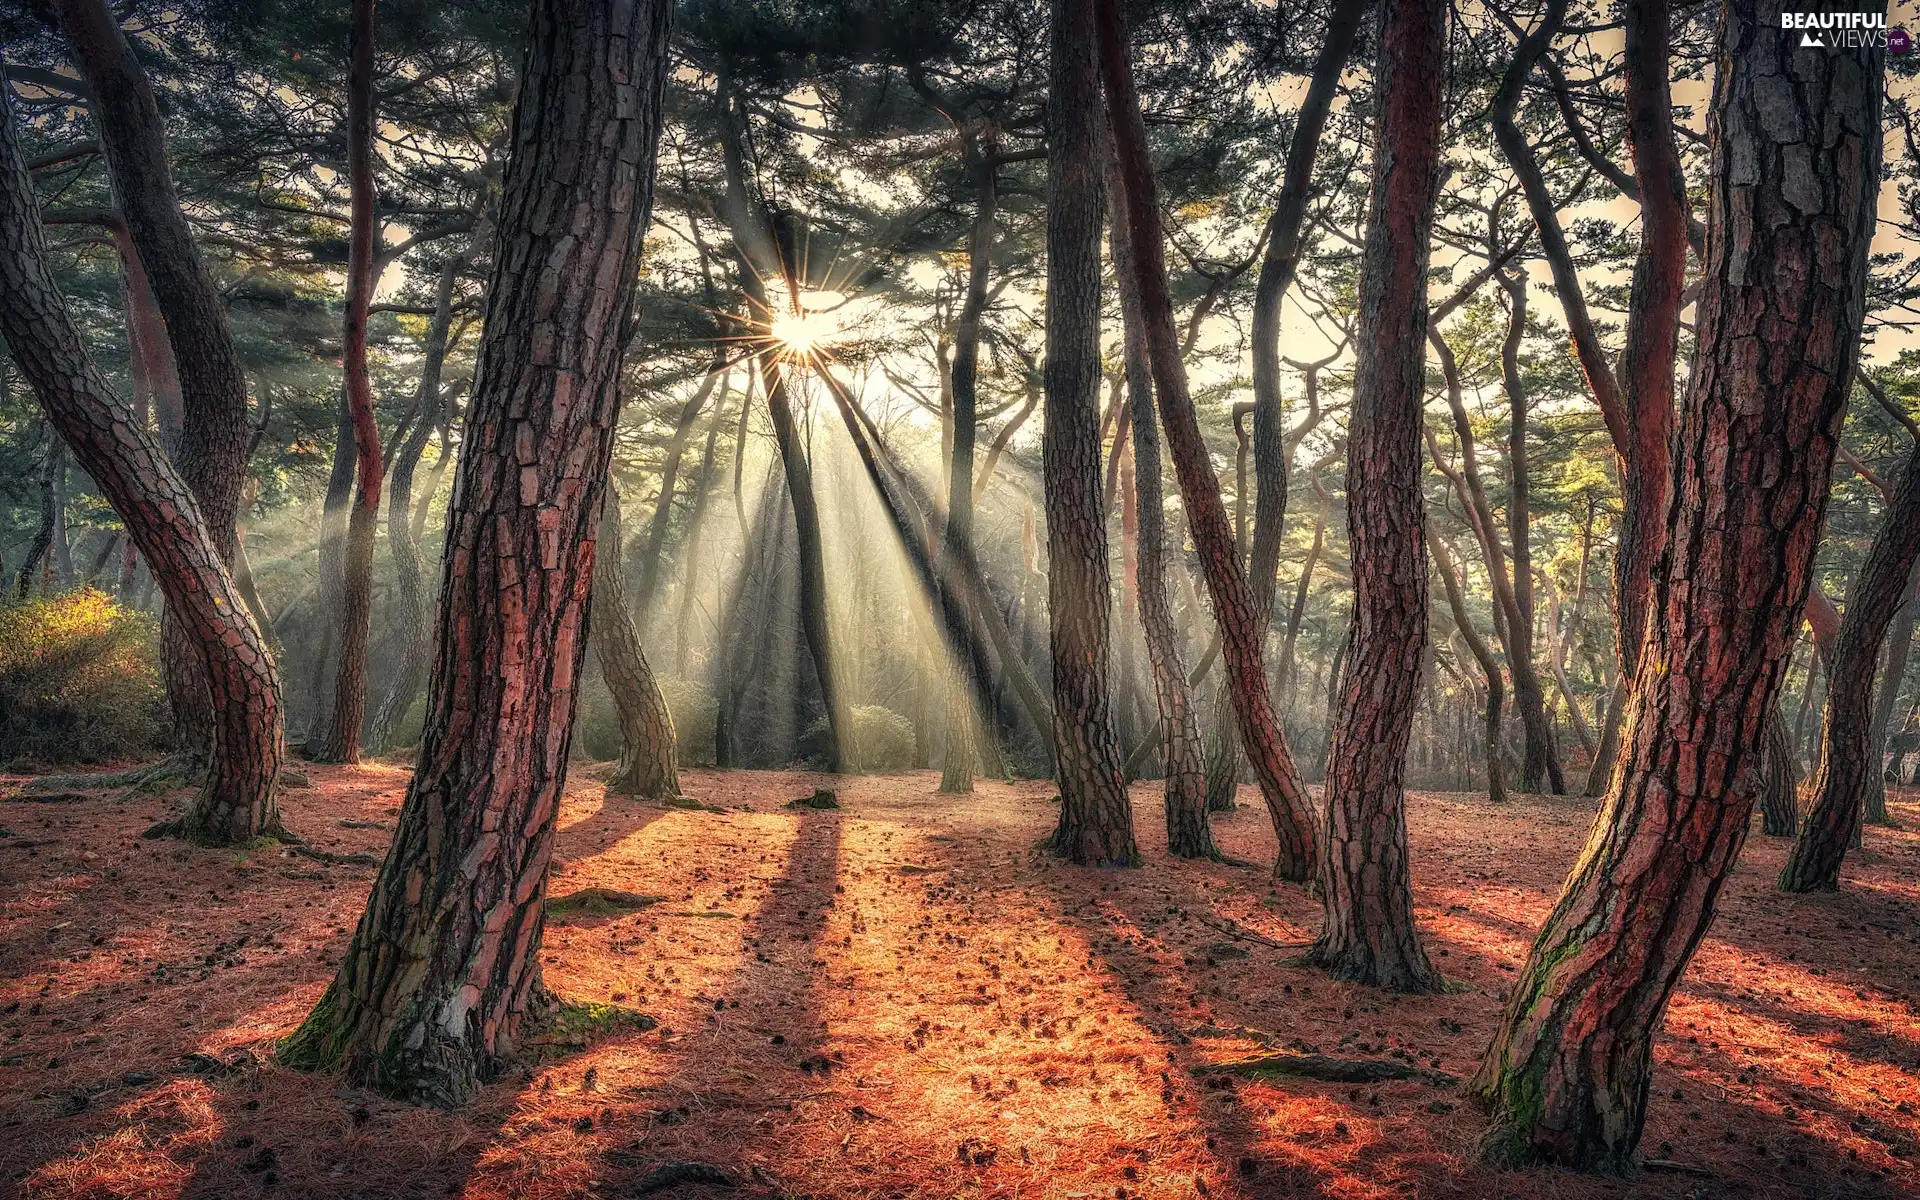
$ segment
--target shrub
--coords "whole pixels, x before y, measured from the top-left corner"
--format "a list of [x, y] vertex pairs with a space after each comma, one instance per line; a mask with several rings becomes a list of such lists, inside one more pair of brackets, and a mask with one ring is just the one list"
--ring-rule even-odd
[[[700, 683], [673, 677], [657, 677], [675, 727], [677, 760], [681, 766], [702, 766], [714, 763], [714, 722], [716, 707], [711, 693]], [[574, 757], [592, 761], [617, 761], [623, 750], [618, 711], [597, 669], [589, 671], [589, 678], [581, 693], [574, 731]]]
[[[885, 707], [856, 705], [851, 707], [858, 753], [856, 767], [862, 771], [883, 773], [911, 769], [915, 764], [915, 741], [912, 723], [905, 717]], [[826, 718], [822, 717], [809, 724], [802, 736], [801, 747], [811, 766], [820, 767], [826, 762], [824, 750], [828, 728]]]
[[30, 600], [0, 608], [0, 762], [21, 759], [43, 764], [96, 763], [147, 756], [163, 749], [170, 721], [158, 669], [157, 623], [148, 615], [118, 605], [105, 594], [88, 587], [51, 598]]

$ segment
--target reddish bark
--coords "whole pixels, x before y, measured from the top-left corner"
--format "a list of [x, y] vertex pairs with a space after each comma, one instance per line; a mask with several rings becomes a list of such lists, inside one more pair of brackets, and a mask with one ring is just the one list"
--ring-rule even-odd
[[1347, 487], [1349, 548], [1355, 599], [1345, 675], [1330, 735], [1320, 869], [1324, 923], [1310, 956], [1337, 976], [1403, 992], [1431, 992], [1442, 985], [1415, 932], [1406, 838], [1404, 772], [1427, 641], [1428, 601], [1422, 442], [1428, 302], [1426, 281], [1443, 156], [1441, 141], [1447, 6], [1444, 0], [1387, 0], [1375, 75], [1379, 111], [1367, 226], [1360, 265], [1353, 408], [1348, 433]]
[[1628, 1168], [1644, 1123], [1652, 1075], [1652, 1047], [1668, 1000], [1711, 921], [1719, 892], [1747, 834], [1755, 788], [1748, 786], [1807, 598], [1837, 440], [1859, 344], [1879, 173], [1882, 51], [1801, 50], [1772, 14], [1735, 5], [1726, 9], [1711, 112], [1712, 187], [1698, 345], [1680, 425], [1669, 546], [1654, 592], [1648, 640], [1628, 703], [1627, 746], [1588, 844], [1510, 993], [1506, 1015], [1475, 1082], [1494, 1110], [1487, 1152], [1502, 1161], [1548, 1160], [1586, 1169]]
[[1309, 800], [1279, 726], [1262, 657], [1265, 620], [1237, 551], [1217, 478], [1202, 439], [1172, 319], [1156, 185], [1147, 153], [1142, 108], [1132, 79], [1128, 35], [1116, 0], [1099, 0], [1095, 6], [1100, 63], [1128, 218], [1123, 235], [1129, 239], [1141, 303], [1157, 402], [1183, 500], [1221, 635], [1227, 676], [1243, 745], [1261, 786], [1279, 840], [1275, 873], [1288, 880], [1307, 881], [1315, 874], [1314, 826]]
[[424, 740], [392, 843], [340, 971], [307, 1020], [282, 1049], [283, 1060], [306, 1069], [343, 1066], [354, 1083], [441, 1106], [462, 1103], [513, 1059], [551, 1003], [540, 969], [544, 896], [585, 648], [587, 609], [618, 400], [618, 376], [650, 201], [666, 74], [669, 3], [653, 0], [615, 7], [575, 0], [540, 0], [534, 5], [503, 190], [495, 264], [450, 513]]

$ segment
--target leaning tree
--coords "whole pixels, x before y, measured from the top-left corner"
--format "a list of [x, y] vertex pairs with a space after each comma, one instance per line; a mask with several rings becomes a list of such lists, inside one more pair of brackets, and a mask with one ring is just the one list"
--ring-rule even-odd
[[213, 720], [201, 791], [175, 826], [185, 836], [218, 843], [242, 843], [263, 834], [281, 833], [275, 794], [282, 755], [280, 693], [274, 659], [219, 554], [219, 545], [192, 490], [144, 424], [109, 390], [84, 348], [48, 265], [36, 196], [21, 153], [7, 88], [0, 86], [0, 332], [59, 435], [111, 502], [166, 598], [178, 636], [193, 656], [195, 675], [209, 690]]
[[1810, 588], [1834, 455], [1860, 339], [1879, 177], [1883, 50], [1803, 48], [1779, 26], [1779, 4], [1727, 7], [1711, 110], [1711, 198], [1696, 352], [1678, 430], [1665, 569], [1654, 586], [1646, 641], [1627, 702], [1629, 739], [1588, 843], [1511, 990], [1505, 1015], [1473, 1086], [1492, 1105], [1489, 1156], [1507, 1162], [1546, 1160], [1588, 1169], [1627, 1168], [1643, 1127], [1651, 1080], [1653, 1043], [1666, 1004], [1712, 919], [1716, 901], [1747, 834], [1766, 732]]
[[460, 1104], [508, 1062], [552, 1003], [539, 971], [545, 887], [586, 645], [588, 604], [618, 404], [617, 383], [650, 201], [666, 74], [670, 5], [662, 0], [607, 7], [587, 0], [535, 0], [515, 115], [486, 318], [449, 519], [424, 738], [395, 836], [338, 975], [283, 1051], [283, 1060], [305, 1068], [344, 1067], [350, 1079], [399, 1096], [444, 1105]]

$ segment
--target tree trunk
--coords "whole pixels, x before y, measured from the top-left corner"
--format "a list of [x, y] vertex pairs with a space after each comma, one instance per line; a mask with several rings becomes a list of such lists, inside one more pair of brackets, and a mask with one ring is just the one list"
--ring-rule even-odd
[[83, 347], [47, 263], [35, 192], [25, 167], [7, 89], [0, 89], [0, 335], [35, 390], [50, 422], [112, 505], [162, 589], [179, 631], [196, 648], [216, 719], [212, 751], [200, 792], [175, 828], [193, 838], [216, 843], [239, 843], [281, 831], [275, 796], [282, 746], [279, 687], [272, 655], [223, 564], [191, 491], [156, 440], [107, 388]]
[[24, 600], [31, 596], [35, 574], [42, 571], [49, 558], [53, 544], [56, 525], [60, 518], [59, 480], [65, 469], [67, 446], [55, 429], [47, 428], [48, 447], [43, 463], [39, 488], [40, 497], [38, 525], [23, 557], [16, 581], [16, 591], [19, 599]]
[[1765, 739], [1759, 785], [1759, 805], [1761, 809], [1763, 835], [1779, 837], [1795, 837], [1798, 826], [1798, 771], [1789, 733], [1777, 703], [1766, 718]]
[[1302, 883], [1315, 875], [1314, 825], [1308, 798], [1278, 723], [1261, 649], [1266, 625], [1240, 558], [1199, 425], [1173, 325], [1156, 183], [1147, 153], [1144, 120], [1131, 72], [1129, 38], [1116, 0], [1097, 0], [1096, 9], [1100, 64], [1128, 217], [1126, 228], [1147, 336], [1147, 347], [1161, 420], [1221, 635], [1227, 676], [1244, 748], [1258, 778], [1279, 841], [1275, 874]]
[[1770, 4], [1727, 7], [1711, 110], [1712, 192], [1696, 354], [1679, 431], [1670, 545], [1654, 590], [1648, 639], [1628, 703], [1627, 745], [1592, 835], [1510, 993], [1506, 1013], [1474, 1085], [1493, 1105], [1487, 1154], [1504, 1162], [1547, 1160], [1584, 1169], [1625, 1170], [1642, 1132], [1651, 1079], [1653, 1042], [1670, 995], [1703, 936], [1748, 828], [1753, 792], [1742, 780], [1754, 769], [1807, 597], [1832, 463], [1859, 343], [1880, 166], [1881, 49], [1803, 52]]
[[1885, 661], [1876, 695], [1869, 735], [1869, 770], [1863, 807], [1865, 823], [1892, 828], [1893, 823], [1887, 807], [1885, 783], [1899, 778], [1899, 754], [1890, 769], [1885, 762], [1889, 747], [1889, 733], [1910, 654], [1916, 625], [1920, 625], [1920, 572], [1909, 585], [1907, 600], [1893, 618], [1886, 637]]
[[[1783, 889], [1795, 892], [1838, 890], [1840, 868], [1849, 847], [1857, 840], [1870, 787], [1883, 790], [1884, 740], [1875, 738], [1874, 686], [1883, 639], [1906, 595], [1916, 560], [1920, 560], [1920, 442], [1916, 442], [1848, 599], [1838, 636], [1828, 661], [1828, 698], [1821, 739], [1822, 753], [1809, 812], [1778, 882]], [[1884, 685], [1897, 691], [1897, 678]]]
[[164, 143], [164, 126], [151, 86], [132, 48], [103, 0], [54, 0], [59, 18], [92, 94], [91, 109], [116, 200], [160, 308], [175, 361], [194, 368], [181, 373], [183, 428], [177, 457], [180, 472], [194, 492], [223, 561], [230, 560], [250, 436], [246, 384], [219, 293], [200, 258], [176, 194]]
[[395, 619], [403, 643], [400, 666], [374, 716], [368, 739], [374, 754], [392, 747], [396, 731], [415, 701], [426, 672], [431, 645], [423, 562], [412, 529], [414, 475], [442, 411], [441, 385], [445, 359], [449, 349], [453, 296], [457, 279], [468, 263], [468, 250], [448, 258], [436, 283], [435, 304], [423, 349], [422, 372], [414, 403], [414, 423], [393, 457], [387, 521], [388, 545], [393, 557], [397, 599]]
[[467, 1100], [514, 1057], [552, 1002], [540, 978], [544, 895], [577, 700], [597, 531], [617, 413], [619, 368], [647, 220], [666, 73], [670, 4], [657, 0], [616, 7], [566, 0], [538, 0], [533, 9], [502, 195], [495, 264], [450, 514], [424, 741], [392, 843], [339, 973], [306, 1021], [282, 1048], [282, 1061], [304, 1069], [343, 1065], [352, 1083], [448, 1107]]
[[343, 388], [336, 423], [336, 438], [327, 487], [322, 499], [317, 552], [316, 618], [319, 634], [310, 676], [310, 715], [304, 753], [318, 754], [332, 722], [331, 713], [336, 691], [334, 682], [339, 663], [338, 646], [345, 582], [346, 542], [357, 467], [357, 449], [348, 399]]
[[1439, 359], [1455, 435], [1462, 457], [1457, 473], [1444, 466], [1434, 450], [1436, 464], [1448, 472], [1481, 548], [1496, 606], [1495, 630], [1506, 650], [1508, 669], [1513, 680], [1514, 699], [1527, 745], [1532, 748], [1538, 770], [1532, 789], [1523, 781], [1523, 790], [1536, 789], [1548, 761], [1551, 733], [1544, 707], [1544, 691], [1526, 632], [1530, 628], [1517, 594], [1517, 572], [1509, 572], [1506, 551], [1478, 469], [1477, 447], [1465, 405], [1456, 361], [1448, 340], [1436, 329], [1429, 329], [1429, 339]]
[[1667, 543], [1677, 350], [1691, 216], [1676, 135], [1671, 101], [1669, 0], [1653, 0], [1624, 7], [1626, 135], [1641, 201], [1641, 240], [1632, 278], [1620, 383], [1633, 441], [1621, 447], [1624, 512], [1616, 555], [1617, 651], [1622, 672], [1629, 681], [1635, 676], [1639, 650], [1644, 643], [1653, 572]]
[[1501, 351], [1502, 379], [1510, 404], [1508, 535], [1512, 550], [1514, 609], [1509, 620], [1513, 656], [1527, 663], [1532, 688], [1521, 704], [1525, 751], [1522, 767], [1522, 791], [1540, 793], [1544, 785], [1555, 795], [1565, 794], [1565, 783], [1539, 683], [1534, 650], [1536, 620], [1531, 563], [1530, 477], [1527, 444], [1529, 395], [1519, 369], [1518, 352], [1526, 330], [1526, 276], [1500, 272], [1500, 278], [1509, 298], [1509, 320]]
[[651, 602], [659, 580], [659, 567], [675, 501], [681, 463], [695, 423], [728, 368], [726, 341], [716, 341], [708, 369], [694, 393], [683, 405], [677, 416], [661, 470], [658, 498], [648, 528], [639, 566], [639, 582], [636, 592], [636, 607], [643, 612], [651, 611]]
[[[1182, 858], [1220, 858], [1211, 834], [1207, 785], [1193, 692], [1183, 662], [1168, 582], [1169, 551], [1160, 445], [1144, 322], [1129, 243], [1123, 235], [1111, 238], [1111, 250], [1123, 324], [1123, 360], [1128, 398], [1137, 518], [1136, 580], [1141, 624], [1154, 691], [1165, 773], [1164, 805], [1169, 853]], [[1123, 228], [1124, 214], [1120, 211], [1121, 185], [1110, 162], [1108, 204], [1115, 231]]]
[[356, 489], [347, 529], [339, 613], [338, 652], [329, 725], [311, 756], [321, 762], [358, 763], [367, 692], [366, 671], [371, 622], [374, 547], [383, 479], [383, 462], [367, 355], [367, 321], [376, 278], [375, 257], [378, 227], [372, 145], [374, 136], [373, 0], [352, 0], [348, 82], [348, 160], [350, 188], [349, 256], [343, 343], [343, 373], [356, 457]]
[[[982, 320], [987, 302], [997, 211], [997, 174], [992, 143], [982, 146], [971, 135], [962, 140], [976, 195], [975, 213], [967, 244], [969, 270], [966, 293], [954, 327], [951, 372], [951, 424], [948, 466], [948, 502], [940, 552], [948, 575], [958, 575], [961, 555], [973, 544], [974, 459], [977, 428], [978, 357]], [[974, 688], [972, 655], [956, 655], [951, 662], [956, 678], [949, 690], [947, 739], [939, 791], [948, 794], [971, 793], [974, 753], [972, 695]]]
[[1281, 192], [1268, 227], [1251, 317], [1254, 461], [1258, 486], [1251, 551], [1250, 582], [1263, 620], [1271, 620], [1288, 495], [1290, 467], [1281, 421], [1280, 342], [1284, 297], [1296, 273], [1303, 242], [1302, 233], [1317, 152], [1335, 94], [1371, 0], [1338, 0], [1330, 13], [1327, 28], [1287, 149]]
[[1357, 353], [1347, 463], [1349, 549], [1355, 598], [1346, 676], [1330, 736], [1320, 874], [1325, 923], [1309, 957], [1340, 977], [1401, 992], [1427, 993], [1442, 986], [1415, 933], [1404, 808], [1404, 772], [1427, 644], [1428, 604], [1422, 431], [1431, 236], [1443, 158], [1441, 139], [1447, 6], [1444, 0], [1386, 0], [1375, 78], [1379, 100], [1371, 195], [1359, 277]]
[[744, 152], [744, 103], [725, 79], [720, 88], [722, 145], [726, 176], [726, 209], [733, 232], [741, 284], [751, 319], [761, 336], [758, 365], [793, 510], [800, 579], [800, 615], [802, 630], [827, 717], [826, 769], [832, 774], [854, 769], [858, 759], [852, 716], [836, 673], [825, 590], [825, 571], [820, 522], [808, 453], [791, 405], [780, 355], [784, 349], [771, 338], [769, 326], [775, 318], [763, 279], [786, 276], [780, 252], [748, 193]]
[[1043, 472], [1047, 519], [1049, 601], [1056, 777], [1060, 787], [1060, 817], [1052, 841], [1055, 850], [1079, 865], [1133, 865], [1140, 863], [1113, 724], [1109, 691], [1110, 595], [1107, 536], [1102, 508], [1099, 417], [1102, 190], [1100, 81], [1094, 43], [1096, 0], [1052, 0], [1048, 152], [1046, 330]]
[[612, 793], [652, 799], [669, 799], [679, 795], [675, 730], [665, 700], [647, 660], [626, 599], [623, 563], [616, 549], [623, 545], [618, 494], [609, 486], [599, 527], [599, 541], [608, 552], [596, 556], [593, 577], [592, 647], [619, 715], [623, 752], [617, 769], [606, 785]]
[[1466, 608], [1458, 570], [1445, 543], [1430, 528], [1426, 543], [1441, 578], [1455, 625], [1483, 673], [1487, 696], [1484, 721], [1484, 736], [1488, 797], [1493, 803], [1503, 803], [1507, 799], [1501, 738], [1501, 724], [1504, 705], [1504, 683], [1498, 662], [1491, 649], [1475, 628]]

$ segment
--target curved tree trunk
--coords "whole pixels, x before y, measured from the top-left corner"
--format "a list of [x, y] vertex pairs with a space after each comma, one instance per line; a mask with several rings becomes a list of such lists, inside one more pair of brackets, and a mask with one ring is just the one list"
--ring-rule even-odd
[[[1849, 846], [1857, 840], [1870, 787], [1881, 789], [1883, 797], [1884, 741], [1874, 737], [1874, 684], [1886, 631], [1905, 597], [1916, 560], [1920, 560], [1920, 443], [1915, 444], [1851, 592], [1828, 665], [1828, 699], [1821, 740], [1822, 752], [1811, 808], [1778, 882], [1783, 889], [1795, 892], [1838, 890], [1839, 871]], [[1897, 678], [1884, 686], [1897, 691]]]
[[649, 522], [639, 564], [639, 582], [635, 595], [635, 607], [648, 612], [659, 581], [661, 558], [676, 498], [681, 465], [695, 423], [728, 369], [727, 342], [717, 339], [708, 368], [692, 396], [687, 399], [677, 416], [661, 469], [658, 498]]
[[[1123, 356], [1130, 420], [1137, 514], [1137, 586], [1140, 616], [1158, 714], [1158, 728], [1146, 736], [1163, 744], [1165, 815], [1169, 853], [1185, 858], [1220, 857], [1211, 835], [1207, 786], [1193, 692], [1184, 667], [1168, 583], [1169, 551], [1160, 446], [1144, 323], [1127, 238], [1114, 237], [1111, 249], [1123, 323]], [[1121, 185], [1110, 168], [1108, 202], [1115, 229], [1122, 228]]]
[[436, 283], [434, 308], [423, 349], [422, 372], [414, 403], [414, 423], [393, 457], [387, 519], [388, 546], [393, 557], [397, 599], [395, 619], [403, 642], [401, 663], [374, 716], [367, 741], [376, 755], [392, 747], [396, 730], [416, 700], [426, 672], [431, 646], [423, 561], [413, 531], [413, 480], [419, 463], [442, 413], [441, 380], [450, 339], [453, 296], [458, 277], [468, 264], [468, 250], [448, 258]]
[[1251, 316], [1254, 463], [1258, 485], [1249, 569], [1250, 583], [1263, 620], [1271, 620], [1289, 488], [1288, 440], [1283, 432], [1279, 350], [1284, 297], [1296, 273], [1303, 242], [1302, 232], [1317, 153], [1335, 94], [1371, 0], [1338, 0], [1330, 13], [1325, 36], [1310, 75], [1308, 89], [1296, 116], [1283, 171], [1282, 189], [1268, 226]]
[[[231, 569], [237, 545], [236, 523], [251, 440], [246, 384], [219, 291], [199, 255], [176, 193], [164, 141], [164, 124], [149, 80], [105, 0], [57, 0], [54, 7], [91, 93], [90, 107], [115, 200], [158, 306], [174, 362], [193, 366], [180, 374], [180, 430], [166, 448], [198, 504], [208, 532], [223, 563]], [[210, 682], [198, 672], [189, 634], [169, 631], [173, 618], [163, 616], [163, 669], [177, 726], [177, 757], [195, 770], [212, 754], [218, 715]], [[170, 416], [164, 404], [159, 413], [164, 438]]]
[[383, 462], [368, 363], [367, 326], [376, 272], [375, 251], [379, 233], [373, 168], [374, 108], [373, 0], [353, 0], [348, 78], [348, 159], [351, 208], [343, 346], [344, 383], [355, 448], [356, 489], [347, 527], [340, 599], [337, 666], [329, 725], [310, 755], [321, 762], [358, 763], [366, 702], [366, 670], [372, 606], [374, 547], [383, 479]]
[[161, 586], [178, 631], [196, 648], [216, 721], [202, 790], [175, 827], [194, 839], [225, 844], [281, 832], [275, 791], [282, 754], [280, 692], [272, 655], [224, 565], [188, 486], [156, 440], [109, 390], [86, 354], [49, 269], [34, 188], [26, 171], [7, 89], [0, 89], [0, 335], [35, 390], [51, 424], [113, 506]]
[[1128, 219], [1123, 233], [1129, 240], [1145, 326], [1156, 399], [1182, 497], [1221, 635], [1227, 677], [1244, 747], [1261, 787], [1279, 841], [1275, 873], [1285, 879], [1304, 882], [1315, 877], [1314, 825], [1309, 799], [1279, 725], [1261, 652], [1266, 623], [1240, 559], [1215, 473], [1200, 431], [1172, 319], [1156, 181], [1147, 154], [1144, 121], [1131, 70], [1129, 40], [1117, 0], [1098, 0], [1095, 6], [1100, 61]]
[[1747, 834], [1754, 791], [1743, 779], [1759, 765], [1766, 714], [1773, 708], [1807, 598], [1831, 469], [1859, 342], [1879, 180], [1882, 50], [1805, 51], [1771, 4], [1727, 7], [1711, 110], [1712, 190], [1697, 349], [1681, 419], [1667, 567], [1655, 585], [1648, 638], [1629, 701], [1628, 740], [1594, 830], [1510, 993], [1504, 1018], [1474, 1084], [1494, 1110], [1486, 1151], [1506, 1163], [1547, 1160], [1589, 1170], [1626, 1170], [1643, 1128], [1653, 1068], [1653, 1046], [1667, 1002], [1713, 917], [1715, 902]]
[[668, 3], [652, 0], [616, 7], [571, 0], [538, 0], [533, 8], [498, 222], [498, 246], [449, 520], [425, 736], [393, 841], [339, 972], [301, 1028], [282, 1046], [282, 1061], [304, 1069], [343, 1065], [350, 1081], [421, 1102], [460, 1105], [510, 1061], [552, 1002], [540, 976], [544, 897], [585, 649], [588, 596], [618, 403], [618, 375], [650, 200], [667, 65]]
[[1404, 808], [1404, 772], [1427, 644], [1428, 604], [1422, 440], [1428, 307], [1426, 276], [1442, 161], [1441, 135], [1447, 5], [1444, 0], [1386, 0], [1375, 78], [1379, 99], [1370, 203], [1360, 267], [1356, 363], [1347, 462], [1348, 529], [1355, 602], [1346, 673], [1332, 730], [1324, 797], [1321, 879], [1324, 923], [1309, 957], [1338, 977], [1402, 992], [1425, 993], [1442, 986], [1415, 933]]
[[592, 647], [620, 718], [623, 751], [617, 769], [606, 785], [614, 793], [653, 799], [668, 799], [679, 795], [675, 730], [666, 702], [648, 663], [627, 603], [623, 565], [616, 549], [623, 545], [618, 495], [609, 484], [599, 527], [599, 542], [608, 552], [596, 556], [593, 576]]
[[1051, 844], [1074, 864], [1134, 866], [1140, 860], [1112, 720], [1109, 686], [1110, 592], [1107, 537], [1101, 497], [1101, 435], [1099, 425], [1102, 189], [1100, 80], [1094, 45], [1096, 0], [1052, 0], [1048, 149], [1046, 333], [1043, 471], [1047, 518], [1049, 602], [1056, 775], [1060, 788], [1060, 816]]

